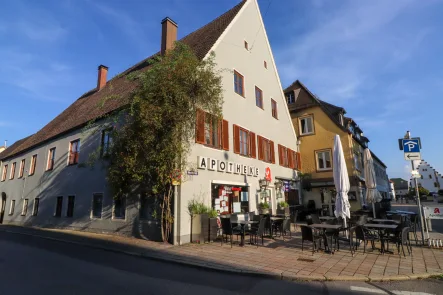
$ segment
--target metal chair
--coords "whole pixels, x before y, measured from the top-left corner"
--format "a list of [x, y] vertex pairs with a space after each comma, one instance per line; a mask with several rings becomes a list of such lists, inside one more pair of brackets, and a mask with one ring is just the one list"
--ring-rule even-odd
[[251, 228], [250, 232], [249, 230], [250, 238], [251, 245], [254, 237], [255, 239], [255, 243], [257, 246], [258, 248], [258, 244], [257, 240], [259, 236], [260, 238], [261, 236], [262, 246], [264, 245], [264, 234], [265, 230], [266, 220], [265, 218], [262, 218], [259, 223], [259, 224], [258, 228]]
[[364, 252], [365, 254], [367, 242], [368, 243], [370, 240], [372, 247], [372, 249], [376, 249], [375, 248], [374, 242], [379, 239], [378, 238], [377, 236], [371, 233], [366, 232], [364, 227], [361, 225], [357, 225], [355, 228], [355, 236], [358, 241], [363, 241], [364, 247]]
[[223, 245], [223, 241], [225, 237], [227, 243], [227, 237], [230, 236], [231, 248], [232, 248], [233, 239], [233, 235], [237, 235], [237, 239], [238, 241], [238, 236], [242, 234], [241, 230], [232, 227], [232, 224], [230, 218], [221, 218], [222, 230], [222, 238], [221, 245]]
[[324, 237], [314, 234], [312, 228], [302, 225], [299, 227], [301, 228], [302, 238], [302, 252], [304, 249], [304, 241], [308, 241], [312, 242], [312, 252], [314, 253], [317, 248], [317, 240], [319, 243], [320, 248], [321, 246], [321, 241], [323, 238]]

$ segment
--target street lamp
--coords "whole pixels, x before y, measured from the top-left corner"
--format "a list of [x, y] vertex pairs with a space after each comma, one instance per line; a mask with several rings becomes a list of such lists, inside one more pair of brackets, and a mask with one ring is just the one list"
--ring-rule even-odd
[[266, 179], [264, 178], [259, 180], [259, 185], [262, 191], [264, 191], [269, 185], [269, 181]]

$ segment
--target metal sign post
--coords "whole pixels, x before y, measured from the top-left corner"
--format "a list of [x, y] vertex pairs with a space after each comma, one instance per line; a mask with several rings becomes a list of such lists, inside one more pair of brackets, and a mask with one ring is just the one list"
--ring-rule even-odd
[[[400, 149], [404, 151], [404, 157], [407, 161], [411, 160], [411, 167], [413, 172], [415, 169], [414, 160], [421, 160], [421, 152], [420, 154], [421, 143], [420, 138], [411, 138], [410, 130], [409, 132], [408, 130], [404, 138], [405, 139], [399, 139], [399, 144], [401, 142]], [[422, 211], [418, 185], [417, 178], [414, 177], [415, 191], [417, 200], [417, 204], [421, 226], [422, 245], [425, 245], [424, 240], [424, 223]]]

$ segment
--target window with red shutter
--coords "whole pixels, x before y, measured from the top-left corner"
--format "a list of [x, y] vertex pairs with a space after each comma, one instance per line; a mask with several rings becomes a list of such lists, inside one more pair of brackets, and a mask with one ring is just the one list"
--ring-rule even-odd
[[223, 136], [222, 134], [223, 149], [227, 151], [229, 150], [229, 129], [228, 131], [229, 126], [228, 121], [224, 120], [223, 121], [222, 131]]
[[250, 145], [250, 155], [252, 158], [256, 158], [256, 137], [255, 133], [251, 132], [249, 133]]
[[297, 157], [297, 170], [301, 171], [302, 167], [301, 157], [301, 153], [299, 152], [296, 153]]
[[244, 156], [250, 156], [250, 140], [249, 131], [245, 129], [241, 128], [239, 128], [239, 140], [240, 150], [240, 154]]
[[274, 142], [272, 141], [270, 141], [270, 145], [271, 157], [271, 163], [275, 164], [275, 157]]
[[263, 153], [263, 138], [261, 136], [257, 136], [258, 146], [258, 158], [259, 160], [263, 160], [264, 156]]
[[205, 112], [199, 109], [198, 108], [196, 115], [196, 134], [195, 139], [196, 137], [196, 142], [199, 143], [204, 144], [205, 140]]
[[240, 147], [239, 130], [239, 126], [234, 124], [233, 126], [233, 130], [234, 148], [234, 153], [240, 154]]
[[288, 159], [288, 167], [294, 169], [294, 158], [293, 151], [291, 149], [287, 149]]
[[283, 154], [282, 148], [283, 148], [279, 143], [278, 145], [278, 149], [279, 161], [279, 165], [283, 166], [283, 156], [282, 152]]

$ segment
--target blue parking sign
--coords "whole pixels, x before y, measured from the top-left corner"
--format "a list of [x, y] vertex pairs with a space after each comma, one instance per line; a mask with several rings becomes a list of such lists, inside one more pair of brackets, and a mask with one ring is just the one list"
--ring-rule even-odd
[[418, 153], [420, 152], [420, 148], [419, 141], [418, 139], [404, 139], [403, 141], [403, 145], [404, 153]]

